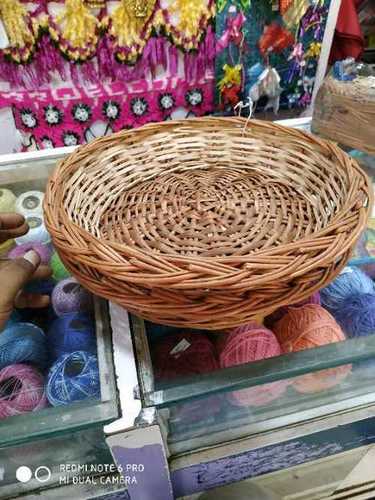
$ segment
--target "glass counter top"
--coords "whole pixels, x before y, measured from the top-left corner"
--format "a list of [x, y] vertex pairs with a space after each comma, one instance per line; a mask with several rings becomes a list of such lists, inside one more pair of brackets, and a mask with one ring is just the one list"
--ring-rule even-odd
[[[51, 438], [60, 434], [97, 426], [101, 427], [119, 417], [119, 410], [112, 355], [112, 344], [108, 305], [103, 299], [94, 299], [95, 328], [96, 332], [96, 352], [99, 368], [100, 390], [100, 399], [90, 399], [80, 402], [75, 402], [70, 405], [44, 408], [40, 410], [0, 420], [0, 444], [2, 448], [31, 442], [35, 439]], [[59, 160], [73, 148], [66, 148], [62, 150], [0, 156], [0, 187], [10, 189], [17, 196], [27, 191], [44, 191], [47, 180]]]

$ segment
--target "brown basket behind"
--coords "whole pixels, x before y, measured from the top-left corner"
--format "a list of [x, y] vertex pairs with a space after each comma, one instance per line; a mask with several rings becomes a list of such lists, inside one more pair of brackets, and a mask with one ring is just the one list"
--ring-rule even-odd
[[194, 120], [159, 123], [99, 139], [79, 149], [60, 163], [49, 182], [45, 198], [45, 220], [55, 245], [65, 265], [80, 282], [94, 293], [120, 304], [130, 311], [154, 322], [195, 328], [222, 329], [244, 324], [258, 315], [266, 315], [280, 306], [300, 301], [331, 281], [346, 263], [358, 236], [365, 227], [371, 202], [369, 181], [355, 162], [335, 145], [300, 131], [265, 122], [251, 121], [245, 131], [245, 121], [240, 118], [203, 118]]
[[351, 82], [343, 82], [336, 80], [332, 77], [328, 77], [324, 82], [319, 90], [314, 106], [314, 113], [312, 123], [312, 130], [317, 134], [323, 137], [334, 141], [342, 145], [375, 155], [375, 88], [372, 78], [359, 78]]

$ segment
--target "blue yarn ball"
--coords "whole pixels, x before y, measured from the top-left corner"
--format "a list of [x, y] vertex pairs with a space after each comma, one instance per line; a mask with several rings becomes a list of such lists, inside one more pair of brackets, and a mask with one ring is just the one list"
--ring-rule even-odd
[[85, 351], [95, 353], [96, 347], [95, 325], [91, 317], [84, 313], [71, 313], [57, 318], [52, 324], [48, 332], [48, 341], [51, 358], [56, 359], [62, 355], [78, 351]]
[[42, 369], [48, 364], [48, 354], [46, 337], [41, 329], [30, 323], [15, 323], [8, 326], [0, 335], [0, 369], [10, 365], [22, 363], [31, 363]]
[[366, 275], [363, 271], [356, 267], [345, 268], [345, 269], [332, 283], [320, 291], [321, 304], [333, 314], [335, 314], [336, 309], [341, 309], [344, 301], [354, 295], [363, 293], [367, 294], [371, 294], [375, 292], [374, 284], [370, 277]]
[[100, 399], [100, 386], [98, 362], [96, 356], [86, 352], [78, 351], [64, 355], [57, 360], [51, 368], [47, 378], [47, 383], [46, 392], [48, 400], [52, 406], [57, 406], [69, 404], [75, 401], [80, 401], [88, 399]]
[[17, 310], [14, 310], [11, 315], [6, 324], [5, 327], [6, 328], [22, 321], [22, 319], [20, 315]]
[[367, 336], [375, 333], [375, 294], [364, 293], [360, 294], [356, 294], [346, 299], [342, 304], [340, 308], [336, 309], [334, 316], [348, 337], [352, 337]]

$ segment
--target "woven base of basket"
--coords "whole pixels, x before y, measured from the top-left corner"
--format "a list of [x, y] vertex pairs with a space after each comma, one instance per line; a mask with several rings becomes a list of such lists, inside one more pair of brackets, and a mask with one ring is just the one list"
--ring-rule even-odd
[[347, 262], [357, 238], [365, 227], [370, 207], [372, 190], [366, 176], [352, 159], [334, 145], [300, 131], [254, 120], [245, 128], [245, 120], [238, 118], [204, 118], [185, 121], [156, 124], [102, 138], [80, 148], [60, 164], [49, 181], [45, 199], [45, 218], [55, 246], [68, 270], [93, 293], [120, 304], [131, 312], [156, 323], [212, 330], [231, 328], [272, 312], [280, 306], [302, 300], [332, 280]]

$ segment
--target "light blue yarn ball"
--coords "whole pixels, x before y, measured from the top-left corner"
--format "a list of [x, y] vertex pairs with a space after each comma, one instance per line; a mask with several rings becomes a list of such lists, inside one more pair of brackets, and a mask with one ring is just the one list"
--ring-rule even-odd
[[375, 292], [374, 281], [357, 267], [351, 267], [349, 268], [345, 268], [341, 274], [329, 285], [320, 291], [321, 302], [322, 306], [329, 310], [333, 314], [342, 307], [343, 302], [354, 295], [360, 294], [362, 293], [371, 294]]
[[46, 337], [41, 329], [35, 325], [30, 323], [10, 323], [0, 335], [0, 370], [10, 365], [22, 363], [31, 363], [42, 369], [45, 368], [48, 362], [48, 354]]
[[51, 368], [47, 378], [47, 386], [46, 391], [48, 400], [52, 406], [57, 406], [66, 405], [76, 401], [80, 401], [88, 399], [100, 399], [100, 388], [99, 371], [97, 357], [86, 352], [82, 351], [77, 351], [70, 354], [63, 355], [55, 362]]
[[21, 322], [21, 317], [17, 310], [14, 310], [11, 315], [5, 326], [4, 330], [10, 326], [15, 324]]

